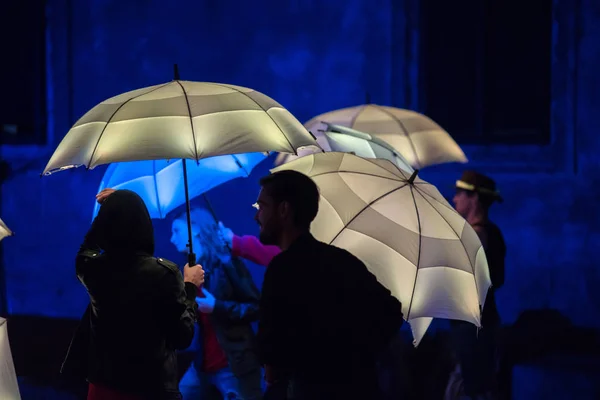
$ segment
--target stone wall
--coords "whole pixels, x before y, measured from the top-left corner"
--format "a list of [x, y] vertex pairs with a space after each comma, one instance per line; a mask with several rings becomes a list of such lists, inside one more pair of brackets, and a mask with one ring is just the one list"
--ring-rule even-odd
[[[94, 195], [104, 170], [63, 172], [45, 179], [38, 176], [57, 142], [74, 121], [97, 102], [124, 91], [172, 79], [172, 64], [178, 62], [183, 79], [232, 83], [252, 87], [276, 99], [303, 121], [328, 110], [363, 103], [367, 91], [374, 103], [413, 107], [418, 103], [418, 65], [414, 53], [418, 38], [415, 28], [416, 4], [392, 0], [302, 1], [237, 1], [125, 2], [102, 0], [83, 2], [53, 0], [48, 2], [49, 28], [49, 117], [52, 145], [45, 148], [1, 149], [17, 172], [3, 187], [1, 216], [18, 234], [3, 242], [3, 261], [6, 269], [9, 313], [79, 317], [87, 298], [74, 276], [73, 257], [90, 221]], [[599, 269], [593, 254], [600, 245], [600, 215], [594, 208], [600, 196], [598, 167], [600, 79], [599, 68], [600, 6], [591, 0], [572, 2], [556, 0], [552, 143], [546, 147], [468, 146], [464, 148], [474, 167], [494, 175], [507, 201], [493, 210], [493, 217], [505, 233], [508, 246], [507, 283], [497, 296], [504, 321], [511, 323], [523, 309], [549, 307], [561, 310], [579, 324], [600, 327]], [[256, 195], [258, 177], [270, 167], [266, 161], [252, 177], [220, 187], [209, 196], [225, 223], [241, 233], [256, 233], [251, 205]], [[450, 196], [452, 184], [463, 167], [444, 166], [427, 169], [421, 174]], [[181, 262], [168, 241], [170, 220], [156, 221], [158, 253]], [[253, 267], [258, 282], [263, 270]]]

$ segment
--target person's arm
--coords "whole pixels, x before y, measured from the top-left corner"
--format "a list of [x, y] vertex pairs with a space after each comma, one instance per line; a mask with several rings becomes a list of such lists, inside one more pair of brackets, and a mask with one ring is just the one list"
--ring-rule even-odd
[[98, 235], [99, 237], [97, 217], [93, 222], [85, 236], [83, 241], [78, 250], [75, 261], [76, 270], [76, 274], [79, 280], [82, 282], [84, 272], [91, 263], [101, 255], [101, 249], [98, 243]]
[[[492, 230], [492, 238], [491, 240], [484, 226], [476, 225], [473, 228], [477, 234], [482, 244], [486, 255], [492, 288], [495, 290], [499, 289], [504, 283], [505, 277], [505, 258], [506, 248], [502, 236], [499, 241]], [[498, 248], [490, 248], [490, 240], [493, 246]]]
[[[98, 224], [98, 218], [96, 215], [88, 231], [84, 237], [83, 243], [81, 244], [76, 257], [76, 267], [77, 275], [80, 276], [80, 268], [87, 264], [89, 259], [93, 259], [99, 256], [101, 252], [101, 249], [99, 245], [99, 238], [100, 234]], [[115, 190], [108, 188], [101, 191], [96, 197], [99, 204], [103, 203], [109, 195], [115, 192]]]
[[162, 294], [159, 301], [160, 311], [167, 339], [167, 343], [173, 348], [177, 350], [182, 350], [189, 347], [194, 336], [194, 326], [196, 322], [197, 309], [197, 305], [195, 301], [198, 291], [197, 286], [190, 282], [184, 282], [182, 275], [177, 266], [164, 259], [157, 259], [157, 262], [168, 269], [168, 270], [160, 282]]
[[506, 246], [504, 239], [498, 231], [498, 236], [494, 242], [494, 249], [490, 249], [489, 254], [488, 264], [490, 267], [490, 276], [493, 288], [496, 290], [502, 287], [505, 282], [505, 268]]
[[79, 248], [78, 254], [88, 252], [95, 252], [100, 253], [101, 249], [99, 245], [99, 237], [100, 233], [98, 227], [97, 216], [93, 221], [88, 231], [85, 235], [82, 243]]
[[223, 300], [215, 299], [215, 303], [213, 313], [217, 318], [233, 321], [237, 321], [252, 322], [258, 320], [258, 315], [260, 293], [255, 284], [251, 275], [243, 262], [233, 257], [231, 261], [226, 267], [225, 271], [227, 274], [234, 290], [235, 301], [231, 300]]
[[232, 240], [232, 252], [234, 256], [243, 258], [262, 266], [268, 266], [272, 259], [281, 252], [280, 247], [269, 245], [263, 245], [257, 237], [248, 235], [242, 236], [233, 235]]
[[494, 254], [493, 258], [497, 258], [494, 261], [493, 267], [490, 268], [490, 276], [493, 288], [496, 290], [503, 286], [505, 279], [505, 251], [500, 254]]

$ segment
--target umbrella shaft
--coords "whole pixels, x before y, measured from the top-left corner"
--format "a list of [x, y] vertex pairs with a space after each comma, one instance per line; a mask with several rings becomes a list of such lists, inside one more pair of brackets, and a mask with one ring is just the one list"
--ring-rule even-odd
[[185, 159], [182, 159], [184, 186], [186, 206], [187, 227], [188, 231], [188, 245], [189, 251], [188, 262], [190, 266], [195, 265], [196, 262], [194, 252], [193, 254], [192, 239], [191, 212], [191, 208], [190, 204], [188, 184], [187, 169], [187, 164]]

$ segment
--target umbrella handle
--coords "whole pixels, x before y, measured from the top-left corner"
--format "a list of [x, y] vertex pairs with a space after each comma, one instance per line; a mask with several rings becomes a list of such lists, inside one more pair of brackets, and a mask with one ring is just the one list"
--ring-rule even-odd
[[195, 265], [196, 265], [197, 262], [195, 253], [194, 253], [190, 251], [188, 254], [188, 265], [191, 267]]

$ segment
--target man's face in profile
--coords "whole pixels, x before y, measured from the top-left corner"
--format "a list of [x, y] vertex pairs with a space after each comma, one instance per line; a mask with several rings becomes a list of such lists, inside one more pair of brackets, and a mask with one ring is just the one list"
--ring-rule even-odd
[[256, 203], [255, 204], [257, 211], [255, 215], [255, 219], [260, 228], [259, 240], [266, 245], [277, 245], [278, 243], [282, 225], [281, 222], [281, 218], [278, 212], [280, 207], [268, 193], [268, 191], [263, 187], [260, 192]]

